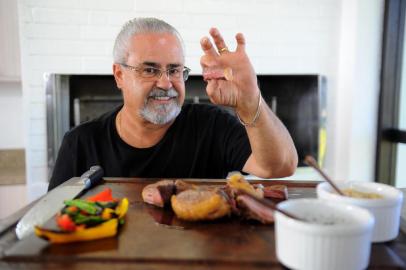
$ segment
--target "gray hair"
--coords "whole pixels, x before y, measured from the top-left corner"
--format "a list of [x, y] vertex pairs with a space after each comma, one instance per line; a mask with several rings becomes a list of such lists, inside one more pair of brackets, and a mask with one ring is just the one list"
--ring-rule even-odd
[[113, 52], [113, 58], [115, 63], [126, 63], [128, 55], [128, 51], [129, 41], [132, 36], [143, 33], [169, 33], [175, 35], [179, 40], [184, 52], [184, 46], [183, 41], [178, 31], [174, 27], [167, 23], [163, 21], [156, 18], [134, 18], [124, 24], [122, 28], [115, 41]]

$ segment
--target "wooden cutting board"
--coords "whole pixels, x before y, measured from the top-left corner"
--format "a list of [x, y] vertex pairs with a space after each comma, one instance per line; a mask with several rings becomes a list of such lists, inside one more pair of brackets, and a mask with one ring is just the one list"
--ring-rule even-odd
[[[51, 262], [56, 261], [90, 261], [159, 262], [215, 263], [219, 264], [268, 266], [279, 265], [275, 252], [274, 225], [264, 225], [254, 221], [241, 220], [237, 217], [232, 217], [210, 222], [183, 222], [175, 217], [171, 209], [162, 209], [143, 203], [141, 196], [142, 188], [152, 180], [142, 179], [106, 179], [106, 183], [91, 190], [88, 195], [96, 194], [107, 186], [112, 188], [114, 197], [118, 198], [127, 197], [130, 202], [130, 207], [126, 217], [126, 222], [122, 227], [117, 237], [88, 242], [59, 245], [52, 245], [47, 242], [32, 235], [16, 243], [5, 252], [5, 259], [12, 261], [30, 261], [35, 260]], [[305, 184], [301, 183], [290, 183], [289, 188], [290, 197], [315, 197], [314, 183]], [[192, 180], [199, 184], [225, 184], [224, 180]], [[280, 184], [280, 182], [271, 181], [255, 181], [265, 185]]]

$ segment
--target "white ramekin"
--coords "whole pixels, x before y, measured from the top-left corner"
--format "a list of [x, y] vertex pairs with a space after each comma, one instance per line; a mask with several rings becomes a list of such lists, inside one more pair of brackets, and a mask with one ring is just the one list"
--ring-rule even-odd
[[371, 246], [371, 241], [374, 218], [369, 212], [359, 207], [345, 204], [336, 204], [331, 202], [315, 199], [293, 199], [278, 204], [278, 208], [283, 209], [302, 218], [309, 219], [312, 217], [321, 217], [341, 221], [336, 224], [324, 225], [311, 222], [300, 221], [295, 219], [290, 218], [278, 212], [275, 212], [275, 223], [276, 253], [279, 260], [283, 265], [293, 269], [332, 270], [337, 269], [364, 269], [368, 266]]
[[321, 183], [317, 186], [317, 192], [318, 198], [336, 202], [345, 203], [362, 207], [370, 211], [375, 216], [375, 223], [372, 240], [374, 243], [389, 241], [395, 239], [399, 233], [400, 217], [403, 198], [403, 193], [399, 190], [391, 186], [379, 183], [369, 182], [357, 182], [353, 181], [351, 182], [337, 182], [337, 186], [341, 189], [353, 188], [354, 189], [363, 192], [371, 192], [379, 194], [384, 197], [381, 199], [365, 199], [342, 196], [338, 195], [329, 184], [325, 182]]

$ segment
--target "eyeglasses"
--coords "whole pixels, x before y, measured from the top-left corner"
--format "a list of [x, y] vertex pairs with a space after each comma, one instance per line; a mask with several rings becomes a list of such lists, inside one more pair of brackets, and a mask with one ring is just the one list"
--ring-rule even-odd
[[148, 66], [144, 66], [136, 67], [121, 63], [119, 64], [124, 67], [132, 70], [137, 72], [142, 78], [147, 79], [156, 79], [156, 80], [160, 79], [163, 73], [166, 73], [167, 77], [172, 81], [180, 81], [182, 78], [184, 82], [185, 81], [187, 80], [191, 69], [187, 67], [179, 67], [171, 68], [164, 70], [157, 68]]

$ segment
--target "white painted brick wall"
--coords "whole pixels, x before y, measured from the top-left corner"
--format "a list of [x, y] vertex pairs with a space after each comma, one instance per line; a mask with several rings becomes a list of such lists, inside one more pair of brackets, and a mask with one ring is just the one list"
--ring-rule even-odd
[[29, 126], [30, 134], [33, 135], [39, 135], [46, 136], [46, 122], [41, 119], [31, 119], [29, 122]]
[[60, 24], [67, 25], [65, 24], [76, 25], [83, 25], [87, 23], [87, 19], [88, 13], [86, 10], [74, 10], [54, 8], [32, 8], [31, 15], [32, 13], [33, 22], [37, 24]]
[[[153, 16], [166, 20], [177, 28], [183, 37], [186, 45], [186, 64], [192, 68], [194, 74], [200, 74], [199, 58], [201, 54], [199, 40], [208, 33], [209, 27], [218, 25], [231, 49], [235, 47], [234, 33], [243, 32], [247, 40], [247, 50], [258, 73], [267, 74], [306, 74], [310, 73], [326, 75], [328, 82], [329, 115], [337, 118], [335, 95], [338, 73], [340, 26], [342, 0], [204, 0], [198, 1], [176, 0], [169, 1], [161, 0], [19, 0], [19, 13], [22, 61], [23, 96], [26, 114], [25, 119], [25, 129], [27, 158], [28, 194], [32, 200], [46, 190], [46, 174], [45, 93], [43, 79], [43, 72], [60, 73], [94, 73], [111, 74], [112, 57], [111, 52], [115, 37], [123, 23], [127, 20], [137, 16]], [[334, 173], [334, 151], [329, 150], [327, 160], [327, 169]], [[334, 149], [335, 144], [334, 139], [329, 139], [327, 149]], [[334, 125], [330, 123], [328, 127], [329, 134], [335, 134]], [[374, 0], [370, 2], [376, 6], [382, 5], [382, 1]]]
[[[36, 24], [32, 22], [23, 22], [23, 24], [21, 27], [23, 38], [27, 38], [27, 40], [36, 39], [48, 39], [55, 40], [53, 39], [71, 40], [75, 40], [80, 38], [80, 26], [78, 25], [45, 24]], [[22, 53], [24, 50], [22, 47]], [[26, 40], [22, 41], [23, 42]]]

